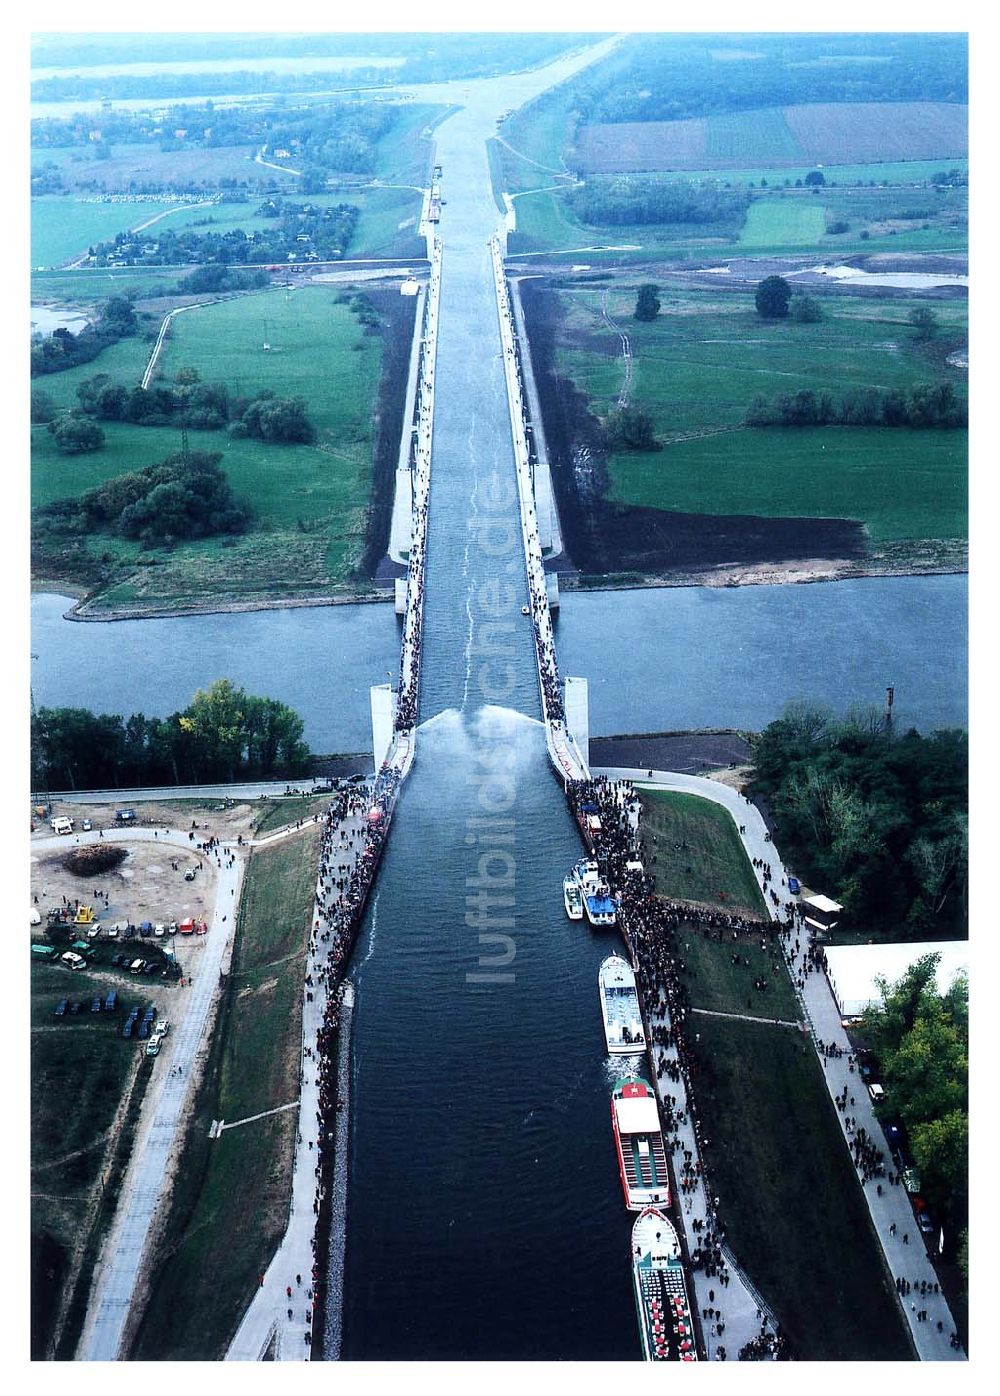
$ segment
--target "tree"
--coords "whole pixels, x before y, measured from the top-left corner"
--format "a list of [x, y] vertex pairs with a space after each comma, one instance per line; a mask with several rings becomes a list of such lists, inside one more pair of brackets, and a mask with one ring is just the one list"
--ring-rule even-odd
[[626, 406], [613, 409], [609, 413], [605, 424], [609, 444], [612, 449], [619, 448], [641, 451], [654, 451], [660, 449], [654, 435], [652, 419], [649, 414], [633, 406]]
[[817, 169], [809, 172], [805, 177], [804, 184], [809, 187], [822, 186], [826, 183], [825, 177], [822, 171]]
[[656, 319], [661, 307], [661, 303], [658, 296], [658, 287], [654, 284], [643, 284], [639, 289], [635, 305], [634, 318], [644, 322], [650, 322]]
[[56, 414], [56, 409], [53, 401], [49, 394], [33, 389], [31, 395], [30, 419], [32, 424], [46, 424], [52, 421]]
[[768, 276], [759, 283], [755, 295], [755, 303], [757, 311], [762, 318], [771, 319], [785, 318], [788, 314], [788, 308], [792, 293], [789, 283], [783, 278], [778, 276]]
[[790, 305], [790, 318], [799, 323], [816, 323], [823, 319], [822, 309], [818, 300], [812, 297], [801, 295], [794, 298]]
[[52, 433], [58, 450], [65, 454], [79, 454], [100, 449], [104, 444], [104, 434], [100, 427], [86, 418], [65, 411], [49, 423], [49, 429]]
[[927, 307], [919, 306], [911, 310], [908, 317], [909, 322], [916, 332], [915, 337], [918, 342], [926, 342], [935, 337], [938, 329], [937, 315]]

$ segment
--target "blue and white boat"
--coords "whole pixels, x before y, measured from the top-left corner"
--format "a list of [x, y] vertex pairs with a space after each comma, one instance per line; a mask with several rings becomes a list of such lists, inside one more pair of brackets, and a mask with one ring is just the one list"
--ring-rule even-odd
[[584, 858], [574, 866], [573, 875], [580, 887], [587, 919], [593, 926], [612, 926], [616, 924], [617, 916], [617, 908], [608, 884], [601, 875], [596, 861]]

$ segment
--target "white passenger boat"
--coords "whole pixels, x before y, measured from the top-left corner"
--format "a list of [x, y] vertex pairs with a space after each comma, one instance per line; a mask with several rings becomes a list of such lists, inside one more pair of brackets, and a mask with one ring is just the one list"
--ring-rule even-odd
[[564, 902], [567, 915], [572, 920], [581, 920], [584, 915], [583, 894], [579, 883], [572, 876], [565, 879], [563, 884]]
[[610, 1054], [637, 1054], [644, 1051], [646, 1045], [634, 974], [627, 962], [619, 956], [611, 955], [602, 962], [599, 973], [599, 986], [607, 1049]]

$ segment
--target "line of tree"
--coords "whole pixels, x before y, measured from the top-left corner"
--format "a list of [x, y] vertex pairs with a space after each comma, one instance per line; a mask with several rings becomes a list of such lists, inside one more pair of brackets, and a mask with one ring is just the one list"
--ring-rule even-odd
[[838, 720], [828, 710], [809, 703], [795, 703], [753, 740], [753, 792], [764, 797], [776, 823], [776, 840], [787, 863], [809, 884], [816, 886], [842, 904], [851, 923], [916, 939], [932, 934], [964, 933], [967, 927], [968, 819], [968, 734], [955, 728], [923, 736], [913, 729], [897, 738], [877, 710], [855, 711]]
[[803, 390], [790, 394], [781, 394], [769, 401], [761, 395], [755, 396], [744, 417], [745, 426], [754, 427], [788, 426], [811, 427], [831, 425], [901, 427], [920, 429], [960, 429], [968, 426], [968, 403], [948, 381], [935, 384], [918, 384], [906, 390], [898, 388], [883, 390], [870, 387], [847, 390], [836, 402], [830, 393]]
[[941, 993], [934, 982], [941, 955], [934, 953], [920, 957], [896, 983], [876, 980], [883, 999], [864, 1013], [862, 1035], [876, 1058], [885, 1095], [877, 1111], [882, 1118], [903, 1121], [909, 1150], [920, 1177], [920, 1194], [935, 1211], [944, 1230], [945, 1254], [957, 1255], [967, 1279], [968, 1173], [968, 978], [962, 973]]
[[144, 469], [116, 476], [74, 498], [54, 501], [34, 509], [34, 528], [50, 534], [87, 535], [103, 532], [140, 541], [144, 547], [169, 546], [182, 541], [245, 532], [253, 516], [248, 503], [236, 499], [221, 464], [221, 452], [180, 452]]
[[49, 336], [32, 336], [30, 370], [32, 378], [76, 367], [93, 360], [107, 347], [125, 337], [135, 335], [139, 329], [139, 321], [130, 296], [115, 296], [106, 301], [101, 308], [97, 321], [86, 326], [76, 335], [64, 328], [58, 328]]
[[192, 783], [300, 775], [308, 771], [311, 754], [303, 738], [303, 721], [294, 710], [277, 700], [249, 695], [226, 678], [196, 692], [190, 706], [165, 718], [96, 714], [84, 708], [38, 708], [31, 722], [31, 779], [34, 790], [111, 788]]
[[279, 397], [270, 389], [262, 389], [252, 397], [233, 397], [224, 383], [203, 383], [196, 369], [186, 367], [179, 370], [172, 384], [155, 384], [148, 388], [129, 387], [101, 373], [79, 384], [76, 391], [82, 413], [98, 422], [125, 422], [133, 425], [158, 427], [176, 425], [202, 430], [213, 430], [228, 426], [233, 437], [250, 437], [278, 444], [310, 444], [317, 436], [302, 397]]
[[742, 187], [726, 188], [716, 182], [696, 183], [684, 180], [670, 181], [623, 175], [610, 177], [595, 176], [568, 192], [566, 199], [571, 210], [582, 222], [601, 225], [694, 224], [734, 223], [743, 220], [749, 201], [749, 191]]

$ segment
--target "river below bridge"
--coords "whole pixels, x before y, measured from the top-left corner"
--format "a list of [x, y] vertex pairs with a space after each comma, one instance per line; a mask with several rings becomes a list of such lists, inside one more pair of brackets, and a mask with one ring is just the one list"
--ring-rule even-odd
[[[554, 621], [562, 671], [589, 679], [591, 735], [723, 727], [760, 730], [791, 700], [806, 696], [841, 712], [853, 704], [882, 703], [886, 684], [895, 683], [897, 724], [924, 731], [967, 724], [967, 576], [883, 577], [795, 586], [700, 587], [566, 593]], [[38, 593], [32, 599], [33, 686], [36, 705], [165, 716], [186, 707], [196, 689], [225, 676], [251, 692], [285, 701], [304, 718], [306, 739], [315, 752], [359, 752], [371, 749], [368, 688], [398, 669], [400, 627], [391, 605], [351, 605], [87, 624], [64, 621], [70, 598]], [[458, 699], [464, 689], [466, 669], [461, 623], [453, 617]]]

